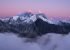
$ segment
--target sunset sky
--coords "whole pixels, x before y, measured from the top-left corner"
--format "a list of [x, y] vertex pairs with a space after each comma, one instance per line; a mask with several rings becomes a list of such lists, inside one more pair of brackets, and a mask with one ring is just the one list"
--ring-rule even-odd
[[50, 16], [54, 17], [52, 16], [59, 16], [66, 17], [70, 17], [70, 0], [0, 0], [0, 15], [1, 17], [5, 16], [3, 17], [8, 16], [13, 16], [20, 13], [27, 11], [31, 11], [30, 10], [33, 12], [37, 12], [40, 11], [44, 13], [48, 16], [50, 17]]

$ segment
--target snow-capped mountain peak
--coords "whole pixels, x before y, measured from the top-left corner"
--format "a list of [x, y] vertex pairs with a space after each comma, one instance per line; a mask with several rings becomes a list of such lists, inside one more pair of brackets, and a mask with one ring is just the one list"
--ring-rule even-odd
[[16, 21], [19, 17], [20, 16], [13, 16], [12, 19]]
[[26, 23], [30, 24], [34, 22], [38, 19], [40, 19], [51, 24], [54, 24], [54, 22], [50, 21], [52, 20], [47, 19], [46, 15], [42, 13], [32, 14], [34, 13], [28, 12], [24, 12], [26, 13], [22, 13], [16, 16], [13, 16], [11, 19], [11, 23], [14, 23], [12, 22], [17, 23], [18, 23], [19, 20], [19, 23]]
[[25, 16], [23, 17], [29, 17], [33, 16], [33, 13], [29, 12], [24, 12], [26, 13], [22, 13], [17, 16], [23, 16], [21, 17]]
[[[11, 19], [10, 17], [8, 21], [7, 19], [7, 22], [1, 20], [0, 23], [0, 31], [3, 32], [14, 32], [20, 34], [19, 36], [23, 37], [34, 38], [38, 36], [39, 36], [43, 35], [47, 33], [51, 33], [64, 34], [68, 34], [70, 31], [70, 24], [68, 23], [64, 23], [62, 22], [56, 25], [51, 21], [48, 19], [47, 18], [43, 13], [34, 14], [30, 13], [26, 13], [19, 15], [11, 17]], [[32, 14], [32, 15], [31, 16], [31, 14]], [[62, 25], [59, 25], [60, 24]]]
[[30, 12], [26, 12], [24, 13], [19, 14], [21, 15], [13, 16], [11, 19], [12, 21], [17, 22], [19, 20], [24, 23], [29, 23], [29, 24], [36, 21], [36, 19], [37, 19], [35, 14], [33, 14]]
[[39, 13], [38, 15], [37, 13], [37, 18], [39, 18], [46, 22], [51, 23], [49, 24], [54, 24], [54, 22], [53, 22], [47, 18], [45, 14], [41, 13]]
[[28, 24], [35, 22], [38, 18], [42, 20], [51, 24], [54, 24], [51, 20], [47, 19], [46, 15], [42, 13], [34, 14], [30, 12], [26, 12], [24, 13], [19, 14], [21, 15], [13, 16], [12, 20], [13, 18], [14, 21], [18, 21], [18, 19], [19, 19], [24, 22], [26, 23], [30, 23]]

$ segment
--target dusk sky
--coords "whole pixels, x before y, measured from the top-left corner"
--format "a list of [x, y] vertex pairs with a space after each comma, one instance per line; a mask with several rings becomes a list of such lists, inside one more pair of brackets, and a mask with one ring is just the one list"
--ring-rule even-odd
[[0, 16], [13, 16], [20, 13], [27, 11], [31, 11], [30, 10], [33, 12], [37, 12], [40, 11], [47, 14], [47, 16], [50, 16], [48, 17], [53, 16], [59, 16], [66, 17], [70, 17], [70, 0], [0, 0]]

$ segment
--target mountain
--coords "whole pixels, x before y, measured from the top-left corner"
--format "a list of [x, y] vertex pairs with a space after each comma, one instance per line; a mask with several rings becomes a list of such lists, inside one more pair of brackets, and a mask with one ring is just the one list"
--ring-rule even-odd
[[62, 22], [57, 23], [59, 24], [54, 24], [54, 22], [50, 21], [52, 20], [47, 19], [46, 15], [42, 13], [34, 14], [30, 12], [27, 12], [20, 14], [16, 16], [11, 17], [11, 18], [0, 20], [0, 32], [15, 32], [13, 33], [17, 34], [22, 37], [35, 38], [33, 37], [41, 36], [45, 34], [50, 33], [63, 34], [68, 34], [70, 31], [70, 23]]
[[10, 18], [10, 22], [14, 23], [12, 22], [19, 23], [29, 23], [29, 24], [36, 21], [38, 18], [42, 19], [42, 20], [51, 24], [53, 24], [53, 22], [47, 19], [46, 15], [42, 13], [34, 14], [33, 14], [30, 12], [26, 12], [21, 14], [20, 14], [16, 16], [14, 16]]

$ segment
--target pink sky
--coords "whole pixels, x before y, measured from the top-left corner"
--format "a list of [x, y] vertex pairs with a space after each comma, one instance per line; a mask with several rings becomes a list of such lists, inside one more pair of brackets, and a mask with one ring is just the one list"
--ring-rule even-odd
[[4, 16], [13, 16], [20, 13], [31, 10], [34, 12], [38, 12], [39, 10], [46, 14], [46, 15], [50, 17], [50, 16], [54, 17], [55, 16], [68, 17], [70, 17], [70, 0], [0, 0], [0, 16], [4, 17], [2, 16], [6, 17]]

